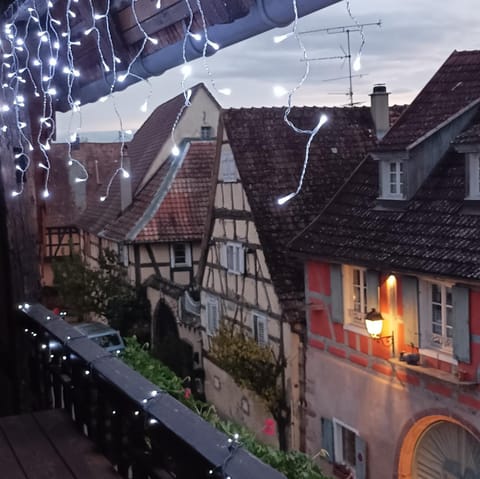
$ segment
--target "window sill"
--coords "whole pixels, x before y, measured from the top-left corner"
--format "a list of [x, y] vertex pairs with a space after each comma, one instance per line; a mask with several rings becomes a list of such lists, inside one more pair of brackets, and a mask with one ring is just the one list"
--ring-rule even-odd
[[344, 323], [344, 330], [353, 332], [364, 336], [368, 336], [369, 337], [368, 333], [366, 330], [366, 328], [355, 323]]
[[417, 373], [437, 379], [454, 385], [461, 386], [471, 386], [479, 384], [477, 381], [463, 381], [454, 375], [450, 373], [437, 369], [429, 367], [418, 365], [412, 365], [400, 360], [396, 358], [392, 358], [388, 360], [392, 365], [406, 369], [411, 370]]

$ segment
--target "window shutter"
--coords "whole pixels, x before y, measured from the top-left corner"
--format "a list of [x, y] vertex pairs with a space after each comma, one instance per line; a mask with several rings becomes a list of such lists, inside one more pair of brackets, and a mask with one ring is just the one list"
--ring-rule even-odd
[[371, 311], [372, 308], [379, 311], [378, 291], [379, 287], [379, 272], [372, 270], [366, 270], [367, 294], [367, 312]]
[[227, 248], [226, 244], [222, 243], [220, 246], [220, 263], [223, 268], [227, 268]]
[[240, 246], [238, 250], [239, 271], [240, 274], [244, 274], [245, 272], [245, 250], [244, 248]]
[[331, 293], [331, 301], [332, 321], [336, 323], [343, 323], [344, 316], [343, 311], [343, 296], [342, 273], [342, 266], [338, 264], [330, 264], [330, 271]]
[[322, 449], [326, 450], [328, 454], [328, 461], [333, 464], [334, 460], [334, 430], [333, 421], [330, 419], [322, 417], [321, 420], [322, 447]]
[[207, 300], [207, 334], [213, 335], [217, 332], [218, 328], [218, 301], [212, 297]]
[[362, 438], [356, 434], [355, 439], [355, 451], [356, 455], [355, 472], [355, 479], [367, 479], [367, 446], [366, 441]]
[[453, 345], [454, 355], [457, 360], [467, 363], [471, 362], [470, 353], [470, 339], [469, 316], [469, 289], [461, 286], [455, 286], [452, 288], [453, 310], [453, 318], [454, 332]]
[[254, 315], [254, 322], [256, 322], [256, 327], [257, 341], [259, 345], [266, 345], [268, 342], [268, 337], [266, 317], [261, 315]]
[[401, 279], [402, 299], [403, 309], [403, 317], [405, 340], [406, 345], [414, 344], [415, 346], [419, 346], [419, 332], [418, 309], [418, 283], [417, 278], [410, 276], [402, 276]]

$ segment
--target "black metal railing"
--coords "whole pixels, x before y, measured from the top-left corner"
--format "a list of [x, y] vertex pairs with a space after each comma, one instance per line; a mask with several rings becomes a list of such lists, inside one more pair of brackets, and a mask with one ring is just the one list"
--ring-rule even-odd
[[19, 342], [25, 346], [29, 356], [30, 382], [36, 409], [63, 408], [68, 411], [79, 428], [96, 443], [99, 449], [112, 463], [123, 477], [138, 479], [165, 479], [170, 477], [180, 479], [212, 478], [253, 479], [285, 479], [284, 475], [265, 464], [242, 448], [238, 443], [217, 430], [188, 408], [158, 388], [115, 356], [107, 352], [63, 320], [41, 305], [20, 305], [18, 322], [24, 340]]

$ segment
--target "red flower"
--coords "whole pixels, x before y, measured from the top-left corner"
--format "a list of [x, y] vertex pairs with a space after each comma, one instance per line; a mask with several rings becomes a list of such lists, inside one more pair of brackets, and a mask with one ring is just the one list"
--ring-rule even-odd
[[191, 395], [191, 389], [189, 388], [185, 388], [184, 393], [184, 397], [185, 399], [189, 399]]
[[262, 432], [267, 435], [272, 436], [276, 435], [275, 434], [275, 429], [276, 425], [274, 420], [270, 418], [266, 418], [264, 422], [264, 426]]

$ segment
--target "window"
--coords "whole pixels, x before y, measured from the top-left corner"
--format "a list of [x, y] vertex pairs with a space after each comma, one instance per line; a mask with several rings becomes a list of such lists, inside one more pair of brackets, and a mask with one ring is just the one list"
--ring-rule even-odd
[[190, 245], [186, 243], [175, 243], [171, 245], [170, 249], [171, 261], [171, 268], [180, 267], [191, 267], [191, 252]]
[[466, 157], [467, 161], [467, 198], [480, 199], [480, 153], [467, 153]]
[[404, 163], [403, 161], [384, 161], [380, 164], [381, 172], [381, 197], [387, 199], [403, 199], [405, 196], [405, 186]]
[[421, 293], [422, 310], [421, 347], [438, 349], [447, 352], [452, 352], [453, 346], [453, 312], [452, 289], [451, 285], [445, 283], [424, 281]]
[[[323, 417], [321, 418], [322, 430], [322, 448], [326, 450], [335, 464], [344, 466], [341, 470], [342, 473], [351, 472], [354, 479], [366, 479], [367, 475], [366, 467], [367, 463], [367, 445], [365, 440], [359, 436], [359, 432], [335, 418], [331, 419]], [[349, 476], [340, 476], [344, 478]]]
[[268, 339], [267, 320], [266, 316], [262, 314], [258, 313], [253, 313], [253, 334], [255, 339], [259, 345], [263, 346], [268, 344]]
[[207, 322], [207, 334], [211, 336], [215, 335], [219, 328], [219, 317], [218, 302], [217, 298], [211, 297], [211, 296], [207, 298], [206, 308]]
[[221, 159], [221, 177], [224, 182], [236, 182], [238, 178], [238, 174], [232, 150], [231, 150], [230, 146], [227, 145], [222, 148]]
[[212, 130], [213, 130], [211, 126], [202, 126], [201, 129], [201, 139], [203, 140], [207, 140], [212, 139]]
[[347, 323], [355, 324], [364, 328], [364, 319], [366, 314], [369, 310], [367, 290], [367, 270], [363, 268], [348, 266], [343, 266], [343, 286], [345, 302], [346, 320]]
[[245, 262], [243, 245], [240, 243], [232, 242], [228, 242], [221, 246], [221, 262], [222, 266], [226, 268], [228, 272], [236, 274], [244, 274], [244, 260]]

